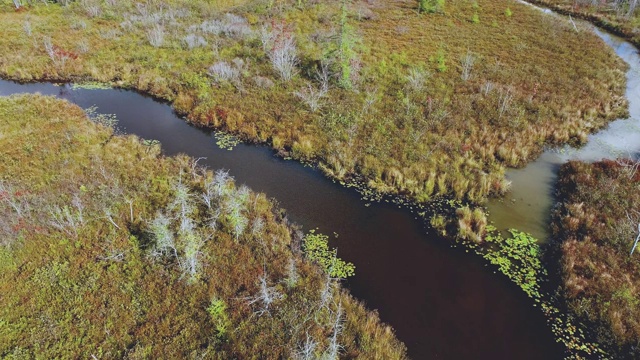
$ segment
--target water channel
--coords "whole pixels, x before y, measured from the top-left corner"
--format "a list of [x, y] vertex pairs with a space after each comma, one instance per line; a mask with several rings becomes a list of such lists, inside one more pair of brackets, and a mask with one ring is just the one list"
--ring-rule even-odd
[[378, 310], [381, 318], [395, 329], [398, 336], [408, 347], [410, 356], [415, 359], [561, 359], [563, 350], [555, 341], [542, 313], [525, 294], [505, 277], [497, 274], [478, 257], [459, 248], [451, 248], [448, 241], [427, 233], [416, 215], [391, 203], [373, 203], [368, 207], [355, 190], [346, 188], [329, 180], [318, 171], [293, 161], [287, 161], [274, 156], [273, 151], [265, 147], [241, 144], [232, 151], [219, 149], [211, 132], [191, 126], [175, 115], [170, 106], [134, 92], [116, 89], [104, 90], [73, 89], [70, 85], [34, 84], [18, 84], [0, 80], [0, 95], [37, 92], [66, 99], [84, 108], [97, 106], [99, 112], [115, 114], [119, 120], [118, 127], [126, 133], [160, 141], [165, 155], [184, 153], [194, 157], [207, 157], [199, 163], [214, 169], [226, 168], [237, 181], [276, 199], [287, 211], [291, 220], [303, 226], [305, 230], [316, 228], [327, 234], [339, 234], [331, 245], [339, 248], [339, 256], [356, 264], [356, 275], [346, 285], [357, 298], [364, 300], [369, 308]]

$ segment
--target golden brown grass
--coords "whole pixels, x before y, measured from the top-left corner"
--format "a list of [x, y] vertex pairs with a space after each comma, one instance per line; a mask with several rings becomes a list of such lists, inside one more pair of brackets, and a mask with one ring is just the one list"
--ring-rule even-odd
[[[328, 175], [340, 179], [361, 175], [370, 187], [384, 192], [405, 194], [420, 202], [442, 195], [475, 201], [506, 191], [505, 166], [520, 166], [536, 157], [547, 143], [584, 142], [585, 136], [625, 112], [623, 63], [595, 36], [585, 31], [576, 33], [571, 25], [517, 3], [492, 0], [475, 2], [459, 0], [446, 3], [444, 13], [419, 15], [415, 1], [355, 1], [348, 6], [347, 26], [342, 26], [340, 1], [245, 1], [220, 10], [208, 2], [165, 1], [162, 10], [165, 15], [172, 10], [189, 11], [165, 22], [165, 40], [161, 47], [151, 47], [147, 35], [152, 29], [145, 25], [122, 25], [141, 12], [128, 1], [118, 2], [117, 8], [102, 4], [100, 16], [90, 17], [79, 2], [68, 7], [35, 5], [16, 13], [9, 4], [1, 6], [0, 20], [5, 30], [0, 47], [13, 50], [0, 54], [0, 76], [18, 80], [96, 80], [136, 89], [173, 102], [175, 108], [196, 124], [223, 128], [252, 141], [264, 142], [298, 159], [316, 162]], [[264, 25], [286, 23], [297, 41], [299, 52], [299, 75], [289, 82], [282, 81], [272, 69], [258, 37], [237, 38], [203, 34], [208, 46], [189, 49], [182, 39], [204, 20], [224, 18], [226, 11], [242, 15], [256, 33]], [[310, 84], [319, 87], [315, 74], [320, 61], [333, 61], [331, 86], [318, 111], [313, 113], [294, 93]], [[236, 82], [216, 82], [206, 72], [213, 63], [241, 59], [246, 64]], [[72, 51], [73, 57], [64, 62], [48, 57], [43, 44], [45, 36], [64, 54]], [[345, 63], [351, 67], [351, 89], [340, 88], [340, 69]], [[461, 59], [467, 54], [475, 59], [469, 78], [463, 81]], [[146, 8], [149, 13], [159, 12], [159, 2], [149, 2]], [[339, 48], [340, 33], [346, 33], [347, 50]], [[25, 34], [25, 23], [31, 26], [31, 36]], [[478, 13], [479, 22], [470, 21]], [[508, 6], [513, 14], [504, 15]]]
[[608, 160], [592, 164], [571, 161], [560, 169], [558, 189], [561, 205], [553, 214], [553, 233], [558, 242], [561, 258], [562, 289], [570, 311], [580, 320], [588, 323], [600, 342], [606, 345], [615, 356], [622, 358], [638, 358], [637, 344], [640, 339], [640, 266], [637, 260], [638, 251], [630, 254], [637, 232], [640, 215], [636, 209], [640, 201], [638, 175], [630, 177], [628, 171], [632, 162], [628, 161], [613, 162]]

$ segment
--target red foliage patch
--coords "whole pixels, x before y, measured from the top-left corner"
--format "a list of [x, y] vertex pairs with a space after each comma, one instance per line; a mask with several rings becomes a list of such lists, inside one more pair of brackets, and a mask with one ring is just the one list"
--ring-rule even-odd
[[216, 107], [215, 110], [215, 114], [217, 118], [221, 120], [226, 121], [226, 120], [228, 116], [228, 112], [224, 109], [220, 107]]
[[60, 46], [53, 45], [53, 55], [59, 58], [64, 58], [76, 60], [78, 58], [78, 54], [75, 53], [70, 51], [65, 50], [59, 47]]

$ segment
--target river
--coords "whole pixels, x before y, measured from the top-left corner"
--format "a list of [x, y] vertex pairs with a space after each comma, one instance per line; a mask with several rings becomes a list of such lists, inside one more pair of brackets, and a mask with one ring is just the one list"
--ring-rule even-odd
[[524, 293], [504, 276], [497, 274], [479, 257], [460, 248], [452, 248], [447, 240], [428, 234], [414, 213], [387, 202], [367, 204], [356, 191], [334, 183], [315, 169], [278, 158], [266, 147], [240, 144], [232, 151], [218, 149], [212, 132], [191, 126], [173, 112], [170, 106], [134, 92], [116, 89], [102, 90], [74, 89], [68, 85], [57, 86], [50, 84], [18, 84], [0, 80], [0, 95], [37, 92], [66, 99], [84, 108], [96, 105], [99, 112], [115, 114], [119, 120], [118, 127], [126, 133], [160, 141], [165, 155], [184, 153], [194, 157], [207, 157], [199, 163], [213, 169], [226, 168], [237, 181], [276, 199], [287, 210], [290, 219], [308, 229], [317, 228], [323, 233], [340, 235], [330, 243], [339, 249], [339, 256], [356, 264], [356, 275], [345, 284], [356, 297], [365, 301], [369, 308], [378, 310], [382, 320], [395, 328], [398, 337], [408, 346], [410, 356], [415, 359], [561, 359], [563, 350], [555, 341], [542, 313]]

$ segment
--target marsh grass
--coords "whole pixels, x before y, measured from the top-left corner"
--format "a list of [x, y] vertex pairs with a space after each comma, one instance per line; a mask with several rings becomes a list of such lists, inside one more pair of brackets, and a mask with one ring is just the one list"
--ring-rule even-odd
[[[576, 34], [571, 26], [517, 3], [508, 3], [513, 15], [505, 16], [505, 3], [493, 0], [477, 2], [447, 1], [443, 12], [418, 15], [416, 1], [367, 2], [353, 1], [343, 8], [342, 1], [308, 2], [231, 1], [199, 2], [169, 0], [134, 6], [134, 2], [100, 3], [101, 11], [90, 17], [80, 1], [67, 6], [34, 4], [17, 13], [7, 1], [0, 4], [0, 20], [5, 30], [0, 46], [13, 51], [0, 53], [0, 76], [23, 81], [46, 80], [91, 80], [139, 90], [169, 101], [192, 122], [230, 132], [245, 140], [268, 143], [282, 154], [316, 164], [330, 176], [342, 180], [361, 175], [369, 187], [385, 193], [402, 194], [423, 202], [442, 194], [475, 202], [505, 192], [504, 167], [521, 166], [536, 157], [547, 143], [584, 142], [584, 134], [596, 130], [625, 112], [623, 64], [597, 37], [587, 32]], [[284, 37], [294, 40], [299, 61], [291, 78], [284, 80], [272, 66], [268, 30], [275, 28], [288, 29]], [[234, 81], [217, 81], [207, 70], [222, 61], [235, 70]], [[157, 21], [163, 23], [163, 44], [154, 48], [146, 37]], [[322, 64], [329, 64], [331, 79], [326, 89], [316, 76]], [[473, 77], [465, 76], [465, 66], [458, 60], [474, 53]], [[322, 102], [311, 101], [300, 89], [323, 90]], [[185, 46], [186, 35], [200, 43], [208, 46]], [[42, 41], [49, 36], [53, 59], [46, 52]], [[244, 63], [242, 70], [230, 65], [236, 58]], [[32, 35], [25, 35], [24, 22], [28, 19]], [[475, 13], [482, 21], [476, 24], [469, 21]], [[80, 43], [87, 52], [75, 53]], [[109, 32], [118, 35], [106, 38], [100, 35]]]
[[552, 228], [560, 260], [560, 274], [562, 278], [561, 292], [565, 297], [568, 308], [574, 316], [588, 324], [599, 341], [617, 357], [639, 357], [637, 344], [640, 339], [640, 289], [640, 264], [637, 260], [637, 253], [630, 253], [638, 233], [639, 214], [636, 209], [640, 201], [639, 184], [640, 177], [635, 172], [629, 173], [629, 169], [635, 162], [628, 160], [613, 161], [604, 160], [596, 163], [569, 162], [560, 169], [558, 187], [560, 205], [553, 213]]
[[[306, 339], [312, 338], [318, 352], [341, 348], [342, 353], [365, 358], [404, 359], [406, 350], [389, 329], [334, 282], [330, 296], [320, 297], [326, 276], [318, 266], [290, 250], [294, 229], [265, 196], [235, 185], [225, 171], [212, 172], [199, 168], [193, 159], [183, 156], [168, 158], [160, 156], [159, 146], [146, 146], [135, 136], [114, 136], [112, 129], [90, 121], [81, 109], [63, 100], [35, 95], [0, 97], [0, 214], [0, 348], [1, 358], [215, 358], [291, 358]], [[332, 321], [335, 312], [341, 313], [339, 333]], [[244, 219], [249, 226], [237, 228], [238, 219]], [[269, 300], [268, 311], [260, 313], [265, 301]], [[293, 266], [296, 286], [290, 286]]]

